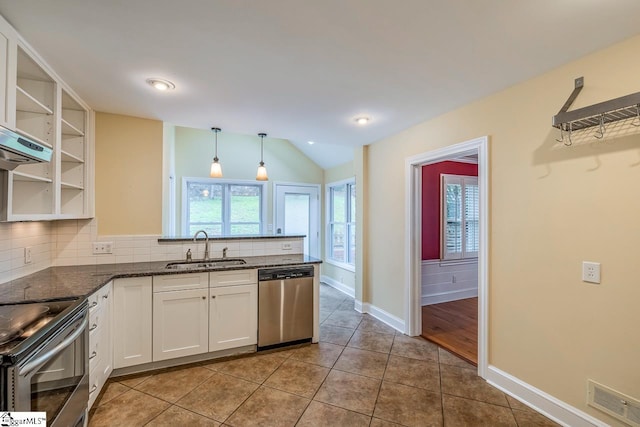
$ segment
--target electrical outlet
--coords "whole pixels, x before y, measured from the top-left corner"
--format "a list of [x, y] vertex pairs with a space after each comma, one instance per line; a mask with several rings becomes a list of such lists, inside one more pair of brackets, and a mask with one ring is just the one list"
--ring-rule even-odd
[[112, 254], [113, 242], [94, 242], [93, 245], [93, 253], [94, 255], [99, 254]]
[[32, 262], [32, 248], [30, 247], [25, 247], [24, 250], [24, 264], [28, 264]]
[[285, 250], [291, 250], [292, 248], [292, 244], [290, 243], [282, 243], [282, 249]]
[[599, 284], [601, 275], [600, 270], [600, 263], [594, 262], [590, 262], [584, 261], [582, 264], [582, 281], [586, 282]]

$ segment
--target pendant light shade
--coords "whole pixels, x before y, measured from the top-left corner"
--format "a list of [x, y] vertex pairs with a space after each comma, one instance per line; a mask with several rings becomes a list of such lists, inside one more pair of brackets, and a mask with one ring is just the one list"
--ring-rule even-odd
[[258, 135], [261, 139], [261, 158], [258, 169], [257, 170], [256, 180], [261, 181], [268, 181], [268, 177], [266, 167], [264, 166], [263, 155], [263, 141], [265, 136], [266, 138], [267, 134], [265, 133], [259, 133]]
[[216, 127], [210, 129], [215, 133], [215, 154], [213, 160], [211, 164], [210, 173], [210, 178], [219, 178], [223, 177], [221, 165], [217, 155], [218, 139], [217, 135], [222, 130], [219, 128], [214, 128]]

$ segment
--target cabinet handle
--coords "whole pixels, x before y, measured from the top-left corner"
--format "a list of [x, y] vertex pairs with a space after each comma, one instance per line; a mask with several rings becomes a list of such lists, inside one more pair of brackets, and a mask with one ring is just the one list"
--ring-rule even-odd
[[89, 329], [89, 331], [91, 331], [95, 330], [98, 326], [98, 325], [94, 323]]
[[108, 294], [104, 294], [106, 295], [103, 295], [103, 299], [108, 299], [109, 295]]
[[205, 300], [206, 298], [207, 297], [203, 296], [202, 299]]
[[216, 298], [216, 297], [215, 295], [210, 298], [214, 299]]
[[95, 351], [94, 350], [90, 356], [89, 355], [89, 360], [90, 360], [96, 357], [97, 356], [97, 352]]
[[96, 391], [97, 389], [97, 385], [94, 384], [89, 392], [89, 394], [90, 394]]
[[90, 309], [98, 305], [98, 303], [99, 302], [95, 301], [89, 306]]

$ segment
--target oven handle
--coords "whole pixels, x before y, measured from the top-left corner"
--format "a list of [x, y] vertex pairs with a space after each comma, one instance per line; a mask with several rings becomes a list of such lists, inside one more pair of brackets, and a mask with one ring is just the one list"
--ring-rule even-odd
[[82, 319], [82, 323], [80, 327], [61, 342], [49, 351], [23, 366], [19, 370], [19, 376], [27, 376], [35, 369], [54, 357], [75, 341], [85, 330], [87, 325], [87, 314], [85, 313]]

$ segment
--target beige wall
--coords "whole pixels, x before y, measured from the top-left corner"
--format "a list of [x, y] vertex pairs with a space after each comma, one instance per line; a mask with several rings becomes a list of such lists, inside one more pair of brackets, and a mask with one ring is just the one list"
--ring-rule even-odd
[[[273, 223], [273, 182], [278, 182], [322, 184], [323, 180], [323, 170], [287, 140], [275, 138], [264, 138], [264, 161], [268, 172], [269, 180], [267, 184], [267, 223]], [[210, 166], [214, 153], [214, 142], [213, 133], [209, 130], [180, 127], [175, 127], [175, 158], [177, 234], [181, 234], [182, 222], [181, 209], [182, 177], [209, 177]], [[218, 134], [218, 155], [223, 171], [224, 179], [247, 180], [255, 181], [256, 172], [260, 158], [260, 138], [256, 135], [246, 135], [229, 133], [224, 131]]]
[[[327, 184], [355, 177], [354, 176], [354, 165], [352, 161], [324, 171], [324, 182], [322, 202], [322, 228], [321, 235], [326, 236], [327, 231], [326, 229], [327, 217], [326, 213], [327, 205]], [[355, 289], [355, 272], [342, 268], [336, 265], [330, 264], [326, 261], [326, 251], [325, 238], [322, 238], [322, 247], [321, 258], [325, 261], [321, 266], [321, 274], [337, 282], [342, 284], [351, 289]]]
[[98, 221], [98, 233], [102, 235], [137, 234], [161, 234], [162, 226], [162, 165], [163, 143], [163, 124], [159, 121], [105, 113], [96, 113], [95, 145], [96, 161], [95, 175], [96, 201], [96, 217]]
[[[572, 92], [574, 77], [585, 76], [585, 86], [573, 109], [640, 91], [640, 37], [636, 37], [405, 131], [369, 146], [369, 222], [364, 233], [368, 236], [367, 301], [393, 314], [404, 318], [405, 199], [404, 158], [485, 135], [490, 137], [490, 157], [489, 362], [496, 367], [606, 422], [619, 425], [611, 418], [586, 406], [586, 382], [588, 377], [639, 399], [640, 395], [640, 334], [636, 333], [640, 320], [640, 299], [638, 246], [640, 232], [637, 222], [640, 207], [640, 135], [598, 141], [591, 137], [569, 148], [555, 142], [558, 132], [551, 127], [551, 119]], [[599, 286], [581, 282], [581, 261], [602, 262], [602, 282]]]

